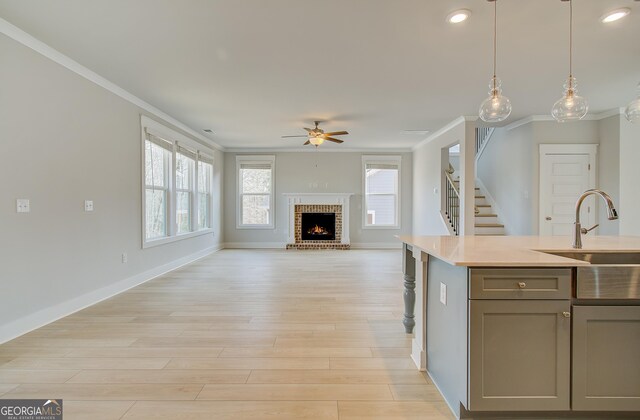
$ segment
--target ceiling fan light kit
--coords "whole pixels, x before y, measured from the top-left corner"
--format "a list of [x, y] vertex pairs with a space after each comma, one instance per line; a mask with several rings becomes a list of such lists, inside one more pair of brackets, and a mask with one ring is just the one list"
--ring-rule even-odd
[[510, 115], [512, 108], [509, 98], [502, 94], [501, 80], [496, 75], [497, 49], [497, 0], [487, 0], [494, 3], [494, 20], [493, 67], [493, 76], [490, 83], [489, 97], [482, 102], [479, 108], [479, 117], [486, 122], [500, 122], [505, 120]]
[[564, 96], [555, 102], [551, 110], [551, 115], [556, 121], [561, 122], [579, 120], [585, 117], [588, 111], [588, 103], [586, 99], [577, 94], [577, 81], [573, 76], [572, 69], [573, 29], [573, 13], [572, 0], [560, 0], [563, 1], [569, 1], [569, 6], [570, 10], [569, 17], [569, 76], [564, 85]]
[[303, 145], [313, 144], [316, 148], [322, 144], [326, 141], [328, 141], [340, 144], [344, 141], [333, 137], [334, 136], [348, 135], [349, 133], [346, 131], [326, 132], [318, 127], [321, 121], [314, 121], [316, 127], [312, 129], [303, 127], [306, 132], [307, 130], [307, 135], [282, 136], [282, 138], [295, 138], [304, 137], [308, 138], [307, 141]]

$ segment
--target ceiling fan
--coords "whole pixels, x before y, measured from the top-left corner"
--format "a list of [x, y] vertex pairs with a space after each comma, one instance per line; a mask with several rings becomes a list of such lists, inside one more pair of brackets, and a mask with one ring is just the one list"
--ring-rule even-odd
[[307, 135], [283, 136], [281, 138], [291, 138], [306, 137], [309, 139], [303, 144], [306, 145], [311, 144], [317, 147], [326, 141], [330, 141], [336, 143], [343, 143], [343, 140], [332, 137], [333, 136], [345, 135], [350, 134], [346, 131], [326, 132], [318, 127], [321, 121], [314, 121], [316, 127], [312, 129], [304, 127], [307, 132]]

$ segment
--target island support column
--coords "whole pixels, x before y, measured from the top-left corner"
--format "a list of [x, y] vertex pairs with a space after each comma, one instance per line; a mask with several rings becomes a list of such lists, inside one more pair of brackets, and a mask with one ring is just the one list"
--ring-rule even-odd
[[416, 296], [415, 291], [415, 260], [413, 254], [413, 250], [411, 246], [405, 243], [403, 246], [403, 258], [402, 265], [404, 280], [404, 287], [405, 289], [403, 294], [405, 310], [404, 311], [403, 324], [405, 327], [406, 333], [411, 334], [415, 325], [415, 312], [414, 314]]
[[429, 255], [418, 249], [414, 249], [413, 255], [415, 262], [415, 320], [414, 337], [412, 341], [411, 357], [418, 368], [422, 371], [427, 370], [426, 345], [426, 313], [428, 270]]

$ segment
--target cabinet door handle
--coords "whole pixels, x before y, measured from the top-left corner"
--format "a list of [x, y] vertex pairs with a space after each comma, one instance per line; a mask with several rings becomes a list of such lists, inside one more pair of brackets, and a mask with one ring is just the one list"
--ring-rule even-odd
[[519, 282], [518, 285], [520, 289], [524, 289], [526, 287], [526, 283], [524, 282]]
[[571, 313], [567, 311], [563, 311], [562, 314], [565, 318], [569, 318], [571, 317]]

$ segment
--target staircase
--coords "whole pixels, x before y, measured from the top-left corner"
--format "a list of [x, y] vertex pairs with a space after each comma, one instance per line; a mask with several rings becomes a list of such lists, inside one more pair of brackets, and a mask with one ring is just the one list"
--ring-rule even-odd
[[[450, 233], [456, 236], [460, 234], [460, 200], [459, 177], [450, 163], [448, 169], [444, 170], [443, 174], [445, 178], [445, 193], [443, 205], [442, 214], [449, 226]], [[475, 215], [474, 234], [480, 236], [506, 235], [505, 226], [499, 221], [498, 216], [485, 196], [479, 187], [475, 186]], [[475, 155], [476, 163], [484, 150], [495, 129], [490, 127], [481, 127], [475, 129]]]
[[[479, 187], [475, 187], [475, 205], [476, 209], [475, 222], [475, 235], [480, 236], [488, 236], [493, 235], [502, 236], [506, 234], [504, 224], [500, 223], [498, 216]], [[455, 180], [454, 183], [457, 188], [459, 188], [459, 180]]]

